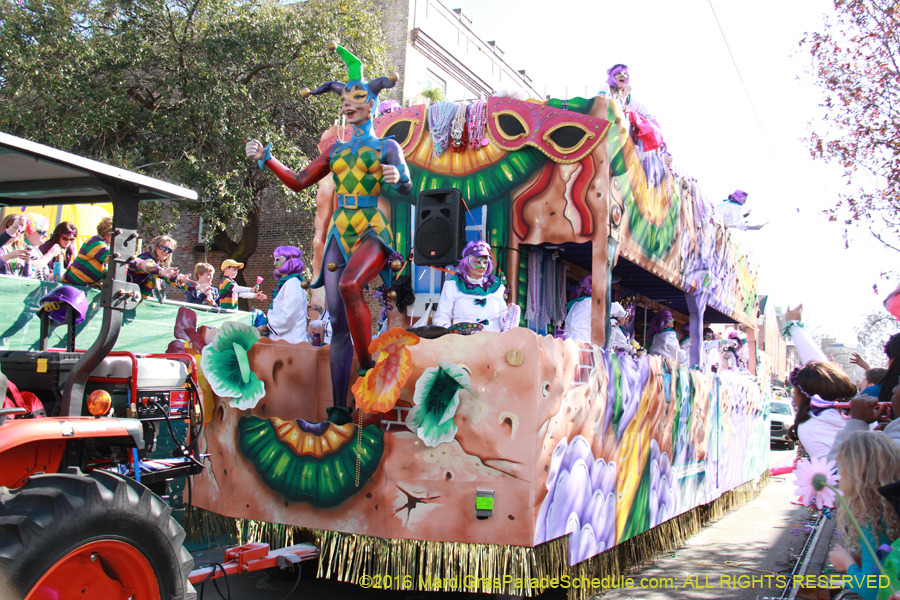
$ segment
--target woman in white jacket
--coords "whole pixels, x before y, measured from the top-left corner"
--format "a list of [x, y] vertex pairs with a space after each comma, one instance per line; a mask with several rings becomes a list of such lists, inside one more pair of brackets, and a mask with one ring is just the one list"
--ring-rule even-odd
[[457, 323], [478, 323], [483, 325], [483, 331], [503, 332], [519, 324], [517, 317], [512, 317], [505, 298], [506, 289], [500, 277], [494, 273], [494, 264], [491, 258], [490, 247], [484, 240], [469, 243], [463, 251], [457, 274], [445, 281], [433, 322], [436, 325], [447, 328]]
[[666, 357], [677, 362], [679, 352], [681, 348], [677, 336], [674, 330], [674, 319], [672, 314], [669, 310], [661, 309], [654, 317], [651, 323], [649, 332], [652, 337], [652, 342], [649, 351], [649, 355], [656, 355]]
[[847, 422], [837, 409], [827, 407], [833, 402], [853, 399], [857, 393], [856, 387], [845, 373], [836, 365], [829, 362], [821, 350], [804, 331], [801, 323], [802, 305], [785, 313], [786, 324], [783, 330], [785, 336], [790, 335], [803, 365], [794, 369], [790, 375], [790, 381], [793, 386], [793, 399], [797, 412], [790, 434], [800, 442], [811, 458], [826, 459], [834, 446], [836, 437], [844, 428]]
[[308, 302], [306, 290], [303, 286], [302, 272], [305, 266], [302, 259], [303, 251], [293, 246], [278, 246], [274, 252], [275, 276], [279, 278], [274, 291], [271, 305], [267, 314], [269, 338], [273, 340], [285, 340], [295, 344], [309, 341], [307, 329], [307, 308]]

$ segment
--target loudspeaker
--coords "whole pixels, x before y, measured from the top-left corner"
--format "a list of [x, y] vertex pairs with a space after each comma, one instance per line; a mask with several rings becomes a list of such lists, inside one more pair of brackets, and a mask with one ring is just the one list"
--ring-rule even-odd
[[460, 191], [454, 188], [422, 191], [417, 198], [416, 225], [414, 240], [414, 262], [421, 266], [446, 266], [458, 261], [465, 246], [465, 220], [463, 212]]

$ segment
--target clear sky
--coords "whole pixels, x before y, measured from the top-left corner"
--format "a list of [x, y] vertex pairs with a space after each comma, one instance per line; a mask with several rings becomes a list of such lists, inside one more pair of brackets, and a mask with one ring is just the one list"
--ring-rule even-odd
[[838, 167], [813, 160], [801, 138], [809, 135], [809, 122], [821, 115], [819, 90], [805, 72], [810, 59], [797, 45], [805, 32], [821, 29], [825, 13], [833, 11], [830, 0], [763, 0], [753, 3], [713, 0], [712, 4], [756, 110], [758, 122], [724, 42], [708, 0], [632, 0], [628, 2], [577, 0], [558, 2], [531, 0], [442, 0], [451, 8], [460, 8], [473, 19], [472, 30], [484, 40], [497, 40], [512, 68], [525, 69], [537, 88], [555, 97], [594, 95], [605, 81], [607, 67], [620, 62], [629, 66], [634, 94], [658, 119], [677, 168], [698, 180], [705, 196], [715, 205], [738, 187], [749, 193], [750, 221], [770, 223], [761, 231], [743, 234], [760, 265], [760, 294], [769, 294], [776, 305], [805, 303], [804, 319], [848, 343], [856, 343], [853, 329], [864, 313], [881, 308], [881, 300], [898, 283], [880, 280], [879, 273], [892, 267], [899, 254], [885, 249], [864, 231], [851, 232], [850, 248], [845, 250], [841, 227], [827, 221], [820, 211], [835, 204], [837, 194], [846, 188]]

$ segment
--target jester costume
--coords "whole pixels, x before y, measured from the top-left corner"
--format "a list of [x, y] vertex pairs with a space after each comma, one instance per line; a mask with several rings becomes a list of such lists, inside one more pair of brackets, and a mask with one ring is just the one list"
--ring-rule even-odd
[[395, 167], [400, 180], [392, 184], [398, 192], [408, 195], [412, 187], [402, 149], [392, 138], [378, 138], [373, 131], [372, 115], [382, 89], [394, 87], [397, 77], [380, 77], [366, 83], [359, 58], [333, 42], [329, 47], [340, 55], [348, 67], [349, 83], [328, 82], [311, 91], [305, 90], [302, 95], [320, 95], [329, 91], [341, 96], [343, 113], [353, 127], [351, 139], [333, 141], [320, 156], [298, 174], [273, 159], [268, 146], [259, 162], [260, 168], [269, 167], [291, 190], [300, 191], [309, 187], [331, 172], [335, 183], [336, 206], [331, 216], [319, 275], [312, 287], [324, 286], [333, 329], [330, 359], [334, 405], [329, 411], [329, 420], [339, 424], [349, 421], [350, 414], [346, 407], [353, 353], [355, 348], [361, 372], [375, 365], [367, 350], [371, 339], [371, 317], [362, 289], [380, 273], [384, 282], [390, 284], [390, 270], [385, 268], [392, 253], [392, 235], [387, 216], [378, 208], [378, 197], [383, 187], [386, 164]]

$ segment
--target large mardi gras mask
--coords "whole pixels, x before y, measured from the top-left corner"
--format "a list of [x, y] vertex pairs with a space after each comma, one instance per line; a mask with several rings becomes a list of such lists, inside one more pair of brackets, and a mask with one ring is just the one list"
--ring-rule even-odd
[[399, 79], [395, 73], [391, 73], [386, 77], [379, 77], [369, 82], [364, 81], [362, 63], [356, 56], [332, 40], [327, 46], [328, 50], [338, 52], [348, 68], [348, 82], [344, 83], [336, 81], [327, 82], [312, 90], [305, 88], [301, 91], [301, 96], [306, 99], [310, 95], [320, 95], [327, 92], [335, 93], [346, 102], [367, 109], [367, 119], [371, 119], [373, 110], [378, 101], [378, 96], [382, 90], [392, 88]]

